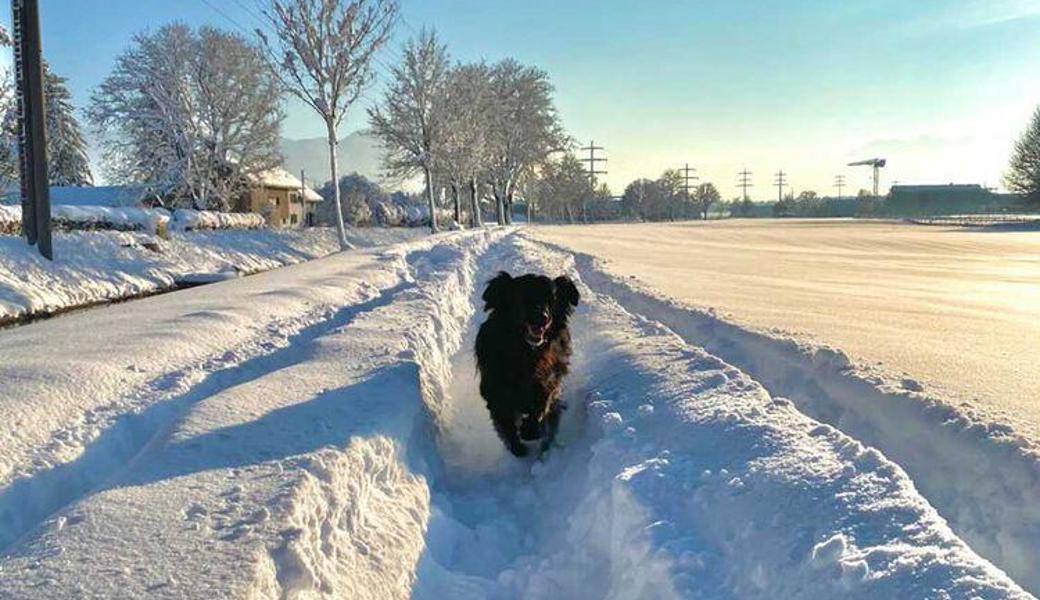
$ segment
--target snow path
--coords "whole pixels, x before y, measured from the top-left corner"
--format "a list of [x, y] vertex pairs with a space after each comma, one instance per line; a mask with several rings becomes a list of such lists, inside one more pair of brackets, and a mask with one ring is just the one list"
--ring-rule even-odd
[[[149, 412], [170, 406], [136, 450], [98, 472], [90, 487], [71, 494], [54, 485], [55, 513], [38, 517], [0, 559], [0, 597], [496, 598], [794, 598], [851, 597], [1027, 598], [1031, 597], [957, 538], [899, 467], [841, 432], [807, 417], [735, 368], [682, 339], [665, 326], [626, 311], [615, 299], [586, 287], [573, 255], [499, 231], [446, 235], [373, 253], [352, 253], [282, 271], [288, 311], [317, 296], [335, 305], [269, 350], [230, 363], [169, 397], [157, 388], [111, 410], [113, 415]], [[474, 311], [484, 280], [501, 268], [572, 274], [584, 295], [574, 322], [577, 351], [561, 442], [542, 463], [507, 459], [475, 394], [469, 346], [482, 317]], [[244, 300], [277, 283], [252, 278], [185, 292], [178, 310], [222, 289], [227, 305], [198, 328], [152, 352], [184, 356], [236, 326], [235, 317], [264, 311]], [[11, 386], [0, 408], [53, 404], [44, 376], [27, 355], [12, 374], [38, 376], [38, 388]], [[148, 351], [160, 338], [131, 347], [138, 329], [174, 307], [160, 303], [149, 312], [123, 314], [121, 352]], [[104, 394], [89, 387], [65, 397], [80, 404]], [[17, 439], [0, 439], [0, 457], [19, 456]], [[83, 408], [50, 407], [59, 422]], [[85, 383], [87, 371], [67, 368], [64, 377]], [[33, 468], [12, 460], [32, 480], [48, 470]], [[156, 374], [115, 389], [142, 389]], [[110, 423], [99, 434], [119, 436], [119, 423]], [[41, 439], [56, 439], [53, 428], [41, 427]]]
[[773, 393], [790, 399], [804, 413], [882, 451], [911, 475], [917, 488], [950, 523], [953, 529], [978, 552], [1005, 570], [1027, 589], [1040, 592], [1040, 503], [1040, 449], [1008, 427], [972, 413], [969, 406], [954, 407], [905, 391], [886, 390], [858, 376], [840, 351], [824, 348], [806, 349], [791, 341], [773, 338], [727, 322], [705, 311], [694, 309], [631, 280], [610, 274], [595, 257], [579, 254], [575, 257], [583, 278], [597, 290], [611, 295], [629, 310], [661, 321], [690, 343], [702, 347], [752, 375]]

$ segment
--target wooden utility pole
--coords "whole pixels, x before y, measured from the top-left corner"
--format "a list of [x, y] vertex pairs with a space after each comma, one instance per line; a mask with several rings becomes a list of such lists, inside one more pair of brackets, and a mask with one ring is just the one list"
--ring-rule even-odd
[[18, 136], [23, 231], [30, 245], [37, 245], [39, 251], [44, 257], [53, 260], [50, 218], [50, 207], [46, 144], [46, 123], [41, 40], [39, 22], [38, 0], [12, 0], [14, 61], [16, 85], [17, 130]]
[[310, 213], [308, 209], [307, 194], [306, 196], [305, 170], [301, 168], [300, 175], [301, 186], [300, 191], [300, 200], [303, 214], [304, 222], [302, 225], [309, 227], [313, 225], [310, 219]]
[[[608, 158], [595, 156], [597, 151], [605, 151], [604, 147], [595, 145], [594, 141], [590, 140], [590, 144], [586, 147], [579, 148], [583, 151], [588, 152], [588, 158], [582, 158], [581, 161], [588, 163], [586, 171], [589, 178], [590, 190], [590, 195], [595, 194], [596, 178], [597, 175], [606, 175], [607, 171], [598, 169], [597, 163], [606, 163]], [[588, 223], [587, 212], [587, 199], [583, 199], [582, 214], [583, 222]]]

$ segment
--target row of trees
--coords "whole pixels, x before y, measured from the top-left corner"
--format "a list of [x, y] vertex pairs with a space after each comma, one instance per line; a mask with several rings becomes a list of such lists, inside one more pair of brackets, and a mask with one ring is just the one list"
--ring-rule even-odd
[[[436, 188], [449, 187], [456, 216], [461, 215], [463, 191], [468, 188], [470, 211], [476, 220], [480, 218], [480, 201], [486, 187], [494, 201], [497, 220], [502, 224], [510, 224], [516, 192], [549, 165], [550, 156], [569, 147], [571, 142], [564, 132], [553, 101], [553, 88], [546, 72], [508, 58], [497, 63], [453, 64], [446, 46], [439, 41], [435, 33], [425, 29], [404, 45], [402, 62], [391, 69], [389, 85], [383, 98], [368, 111], [371, 130], [382, 142], [387, 151], [385, 165], [390, 174], [406, 177], [422, 172], [430, 213], [436, 215]], [[437, 231], [435, 218], [431, 226]]]

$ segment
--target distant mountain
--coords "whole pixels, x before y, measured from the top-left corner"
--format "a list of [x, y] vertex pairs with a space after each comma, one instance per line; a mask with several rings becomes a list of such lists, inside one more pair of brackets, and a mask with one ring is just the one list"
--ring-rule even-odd
[[[312, 187], [318, 188], [331, 178], [328, 159], [328, 148], [326, 139], [322, 137], [293, 140], [289, 139], [282, 139], [282, 151], [285, 157], [284, 167], [298, 177], [301, 169], [305, 171], [308, 182]], [[355, 132], [341, 139], [339, 147], [338, 166], [340, 176], [355, 172], [375, 181], [380, 180], [382, 150], [377, 140], [373, 137], [360, 132]]]

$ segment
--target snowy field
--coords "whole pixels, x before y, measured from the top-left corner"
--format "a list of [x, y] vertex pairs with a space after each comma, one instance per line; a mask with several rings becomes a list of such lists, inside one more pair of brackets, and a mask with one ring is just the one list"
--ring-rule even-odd
[[[923, 420], [904, 419], [894, 436], [918, 427], [919, 445], [957, 442], [964, 473], [935, 465], [948, 486], [927, 491], [901, 461], [856, 435], [892, 442], [852, 416], [826, 424], [808, 412], [841, 413], [840, 397], [822, 394], [814, 407], [781, 392], [693, 342], [702, 316], [606, 271], [597, 260], [541, 243], [529, 231], [499, 230], [446, 234], [384, 248], [344, 253], [246, 278], [140, 300], [0, 332], [0, 419], [15, 426], [0, 430], [0, 597], [501, 598], [1027, 598], [1040, 589], [1035, 566], [1040, 560], [1039, 467], [1007, 447], [1007, 468], [983, 480], [970, 461], [985, 458], [997, 431], [971, 429], [974, 441], [947, 440]], [[482, 316], [476, 308], [483, 283], [499, 269], [570, 274], [584, 297], [574, 320], [576, 355], [560, 442], [543, 462], [522, 462], [504, 455], [476, 395], [470, 346]], [[792, 379], [826, 388], [841, 355], [817, 351], [818, 372], [791, 372]], [[908, 454], [916, 468], [929, 454]], [[730, 348], [753, 342], [733, 336]]]
[[[44, 259], [20, 237], [0, 236], [0, 325], [30, 316], [59, 312], [68, 308], [141, 295], [175, 287], [180, 283], [239, 274], [249, 274], [324, 256], [339, 249], [335, 234], [326, 227], [298, 230], [217, 231], [172, 233], [168, 241], [145, 234], [106, 231], [57, 233], [54, 238], [56, 261], [50, 262]], [[356, 246], [370, 246], [397, 242], [423, 235], [418, 229], [350, 229], [347, 236]]]
[[1040, 386], [1035, 385], [1040, 342], [1040, 231], [930, 227], [897, 223], [845, 220], [731, 220], [703, 223], [532, 228], [539, 238], [602, 258], [610, 273], [637, 279], [688, 306], [712, 311], [727, 321], [774, 336], [840, 348], [858, 368], [893, 385], [957, 403], [970, 402], [1004, 420], [1012, 421], [1018, 430], [1040, 439]]

